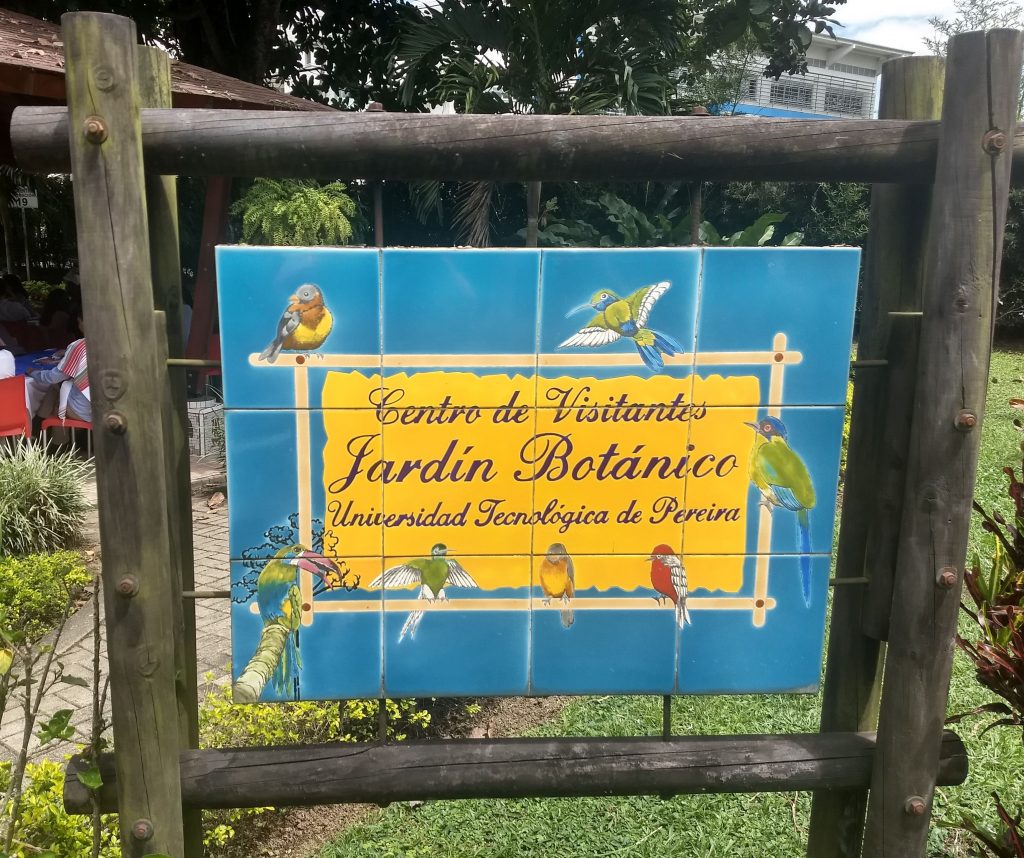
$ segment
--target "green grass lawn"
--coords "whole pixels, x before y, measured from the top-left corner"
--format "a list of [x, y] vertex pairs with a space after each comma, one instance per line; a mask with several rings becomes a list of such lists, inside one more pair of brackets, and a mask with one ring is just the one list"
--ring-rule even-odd
[[[381, 812], [371, 821], [351, 829], [320, 853], [320, 858], [443, 856], [590, 856], [596, 858], [669, 855], [732, 858], [803, 855], [810, 804], [809, 793], [683, 796], [665, 800], [653, 797], [437, 802], [412, 810], [400, 804]], [[1019, 731], [1004, 728], [981, 735], [985, 722], [977, 719], [958, 726], [971, 754], [971, 774], [963, 787], [941, 789], [936, 804], [936, 820], [957, 822], [964, 812], [986, 821], [995, 819], [989, 794], [997, 789], [1010, 809], [1024, 805], [1024, 752]], [[673, 727], [677, 734], [702, 734], [801, 732], [817, 730], [819, 696], [680, 697], [674, 700]], [[994, 354], [976, 495], [987, 508], [997, 503], [1008, 510], [1002, 467], [1020, 463], [1021, 434], [1011, 425], [1015, 413], [1006, 402], [1012, 396], [1024, 396], [1024, 352], [1001, 351]], [[661, 700], [653, 697], [575, 698], [557, 720], [533, 731], [531, 735], [640, 735], [661, 733]], [[975, 682], [971, 664], [958, 652], [952, 680], [949, 713], [963, 712], [991, 699]], [[968, 844], [961, 833], [935, 826], [930, 841], [930, 856], [968, 856]], [[984, 550], [984, 536], [977, 525], [971, 530], [976, 546]], [[961, 624], [961, 633], [971, 634], [970, 621]]]

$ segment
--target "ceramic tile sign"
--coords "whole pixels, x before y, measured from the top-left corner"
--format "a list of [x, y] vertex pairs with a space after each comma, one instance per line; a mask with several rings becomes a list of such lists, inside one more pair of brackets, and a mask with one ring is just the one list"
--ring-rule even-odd
[[819, 675], [859, 256], [850, 248], [542, 250], [328, 249], [221, 247], [218, 260], [229, 492], [234, 689], [237, 701], [403, 696], [814, 691]]

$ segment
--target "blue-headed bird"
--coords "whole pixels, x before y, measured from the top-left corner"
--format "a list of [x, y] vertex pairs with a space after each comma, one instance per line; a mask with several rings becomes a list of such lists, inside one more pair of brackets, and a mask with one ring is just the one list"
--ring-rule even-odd
[[576, 307], [567, 314], [567, 318], [580, 311], [590, 309], [596, 310], [597, 314], [586, 326], [560, 344], [558, 348], [575, 346], [596, 347], [607, 345], [623, 337], [632, 339], [642, 360], [649, 369], [656, 372], [664, 367], [663, 354], [669, 356], [682, 353], [684, 349], [672, 337], [647, 327], [648, 318], [655, 303], [670, 287], [670, 281], [664, 281], [644, 287], [625, 298], [621, 298], [607, 288], [596, 292], [588, 303]]
[[[479, 586], [457, 560], [447, 557], [448, 547], [440, 542], [432, 547], [430, 557], [415, 559], [388, 569], [371, 582], [370, 586], [394, 589], [420, 584], [419, 599], [431, 602], [448, 599], [443, 589], [447, 586], [474, 588]], [[412, 611], [400, 630], [399, 643], [407, 636], [413, 639], [424, 614], [422, 610]]]
[[802, 458], [789, 446], [787, 429], [780, 419], [773, 417], [764, 417], [757, 423], [747, 423], [756, 433], [749, 465], [750, 478], [762, 495], [762, 503], [770, 510], [781, 507], [796, 513], [799, 544], [802, 592], [807, 606], [811, 603], [810, 534], [808, 513], [816, 504], [814, 487], [808, 470]]
[[333, 317], [329, 309], [325, 306], [323, 295], [319, 287], [313, 284], [302, 284], [289, 299], [289, 303], [278, 323], [275, 337], [260, 355], [260, 359], [274, 364], [282, 349], [304, 352], [309, 352], [320, 347], [333, 329]]
[[[278, 655], [272, 676], [274, 688], [281, 694], [286, 693], [297, 677], [301, 664], [298, 648], [298, 638], [301, 621], [301, 598], [298, 583], [299, 569], [309, 571], [330, 590], [344, 578], [343, 573], [335, 562], [315, 552], [308, 551], [299, 543], [280, 549], [264, 567], [257, 579], [256, 594], [258, 608], [265, 630], [274, 624], [284, 626], [288, 633], [283, 650]], [[262, 636], [250, 664], [258, 660], [265, 645], [266, 637]]]

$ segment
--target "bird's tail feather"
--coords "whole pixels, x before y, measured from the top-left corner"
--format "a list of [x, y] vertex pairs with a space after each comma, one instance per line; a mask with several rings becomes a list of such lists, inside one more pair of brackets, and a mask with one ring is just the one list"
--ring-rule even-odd
[[670, 356], [683, 353], [684, 349], [675, 339], [666, 334], [652, 330], [651, 332], [654, 336], [654, 345], [662, 352]]
[[572, 626], [574, 622], [574, 611], [567, 595], [562, 595], [561, 622], [564, 628], [568, 628]]
[[684, 600], [680, 599], [676, 604], [676, 620], [679, 629], [683, 629], [685, 625], [691, 622], [690, 614]]
[[279, 355], [283, 345], [283, 340], [280, 338], [275, 338], [261, 353], [259, 357], [260, 360], [265, 360], [270, 363], [274, 363]]
[[398, 641], [401, 642], [407, 635], [414, 640], [416, 631], [424, 615], [424, 611], [420, 610], [411, 612], [400, 630]]
[[811, 560], [810, 556], [811, 551], [809, 521], [807, 509], [800, 509], [797, 514], [797, 522], [800, 556], [801, 584], [802, 592], [805, 603], [809, 608], [811, 602]]
[[287, 693], [290, 689], [293, 680], [297, 675], [298, 670], [301, 666], [301, 661], [298, 650], [295, 633], [289, 633], [284, 648], [273, 675], [273, 686], [279, 694]]
[[664, 366], [664, 362], [660, 352], [652, 345], [644, 345], [636, 343], [637, 350], [646, 366], [653, 371], [660, 371]]

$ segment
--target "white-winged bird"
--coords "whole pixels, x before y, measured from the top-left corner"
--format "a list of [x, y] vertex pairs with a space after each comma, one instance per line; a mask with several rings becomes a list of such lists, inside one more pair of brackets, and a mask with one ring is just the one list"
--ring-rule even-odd
[[302, 284], [289, 299], [289, 304], [278, 322], [277, 330], [273, 340], [260, 355], [260, 359], [274, 364], [282, 349], [304, 352], [310, 352], [320, 347], [333, 329], [333, 317], [330, 311], [325, 305], [323, 295], [319, 287], [313, 284]]
[[[432, 547], [430, 557], [415, 559], [386, 570], [371, 583], [370, 587], [382, 587], [386, 589], [395, 589], [420, 584], [419, 598], [428, 602], [448, 599], [443, 589], [447, 586], [474, 588], [479, 586], [464, 568], [455, 560], [447, 557], [447, 547], [439, 542]], [[413, 639], [424, 612], [420, 610], [411, 612], [400, 632], [399, 642], [407, 636]]]

